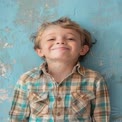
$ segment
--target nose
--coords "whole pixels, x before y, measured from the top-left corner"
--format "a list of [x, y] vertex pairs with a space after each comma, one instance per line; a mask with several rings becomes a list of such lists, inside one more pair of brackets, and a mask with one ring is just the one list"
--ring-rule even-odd
[[65, 44], [66, 43], [65, 39], [61, 38], [58, 38], [56, 42], [56, 44]]

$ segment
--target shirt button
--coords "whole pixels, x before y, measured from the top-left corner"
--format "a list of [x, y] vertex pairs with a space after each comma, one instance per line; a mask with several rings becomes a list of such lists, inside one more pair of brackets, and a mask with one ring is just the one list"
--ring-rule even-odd
[[63, 99], [60, 97], [58, 97], [57, 100], [60, 101]]
[[59, 111], [57, 114], [57, 116], [60, 116], [61, 115]]

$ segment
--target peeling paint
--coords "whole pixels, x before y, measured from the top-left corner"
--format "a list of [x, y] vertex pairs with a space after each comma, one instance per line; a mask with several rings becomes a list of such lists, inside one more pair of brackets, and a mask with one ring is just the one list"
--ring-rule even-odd
[[0, 39], [0, 48], [13, 48], [13, 44], [11, 44], [7, 42], [3, 41]]
[[6, 100], [9, 100], [8, 93], [8, 91], [4, 89], [0, 89], [0, 103], [1, 103]]
[[[54, 17], [56, 15], [55, 12], [56, 14], [55, 8], [57, 4], [57, 0], [35, 0], [37, 1], [30, 0], [29, 3], [30, 3], [32, 4], [28, 4], [28, 2], [28, 1], [23, 0], [19, 0], [17, 1], [19, 8], [20, 9], [18, 9], [16, 18], [15, 23], [20, 25], [24, 25], [24, 27], [33, 28], [30, 26], [33, 26], [34, 22], [40, 23], [44, 21]], [[37, 7], [39, 9], [36, 9]], [[35, 7], [36, 5], [36, 8]]]
[[5, 43], [3, 47], [4, 48], [12, 48], [14, 46], [8, 43]]
[[0, 63], [0, 76], [5, 77], [5, 75], [7, 71], [6, 65], [2, 63]]
[[0, 63], [0, 77], [5, 77], [6, 79], [6, 75], [9, 71], [11, 66], [9, 64], [5, 64], [1, 62]]
[[8, 27], [6, 27], [5, 30], [5, 32], [9, 32], [7, 33], [11, 32], [11, 29]]
[[104, 64], [102, 60], [99, 61], [99, 66], [103, 66]]

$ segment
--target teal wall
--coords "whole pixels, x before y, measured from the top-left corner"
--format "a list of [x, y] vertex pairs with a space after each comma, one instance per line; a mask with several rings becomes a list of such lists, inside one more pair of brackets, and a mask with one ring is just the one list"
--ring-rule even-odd
[[111, 115], [111, 122], [122, 122], [122, 40], [121, 42], [122, 36], [122, 0], [0, 0], [0, 122], [7, 122], [8, 114], [9, 109], [10, 109], [13, 92], [14, 87], [16, 82], [21, 74], [39, 65], [43, 62], [36, 54], [33, 49], [33, 45], [29, 38], [31, 34], [35, 32], [40, 24], [41, 23], [46, 20], [54, 20], [62, 16], [67, 16], [77, 22], [82, 26], [89, 30], [96, 39], [98, 40], [87, 57], [85, 61], [82, 62], [84, 66], [91, 68], [98, 71], [103, 75], [107, 82], [109, 89], [110, 93], [111, 107], [112, 108]]

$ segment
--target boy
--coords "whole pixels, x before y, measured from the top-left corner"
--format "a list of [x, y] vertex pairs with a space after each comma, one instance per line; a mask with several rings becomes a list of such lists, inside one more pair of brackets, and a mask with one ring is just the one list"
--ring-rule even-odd
[[89, 69], [87, 69], [80, 65], [79, 60], [89, 52], [91, 45], [92, 47], [91, 37], [90, 33], [83, 29], [76, 23], [68, 18], [62, 18], [58, 20], [53, 22], [44, 23], [39, 30], [33, 40], [34, 42], [34, 48], [37, 53], [40, 57], [44, 58], [45, 62], [38, 68], [36, 68], [22, 75], [15, 88], [15, 93], [10, 113], [10, 122], [109, 122], [110, 108], [109, 97], [107, 87], [105, 82], [102, 76], [98, 73]]

